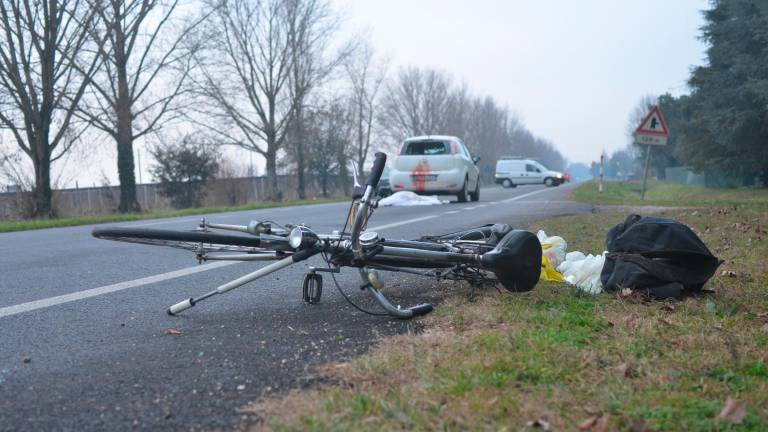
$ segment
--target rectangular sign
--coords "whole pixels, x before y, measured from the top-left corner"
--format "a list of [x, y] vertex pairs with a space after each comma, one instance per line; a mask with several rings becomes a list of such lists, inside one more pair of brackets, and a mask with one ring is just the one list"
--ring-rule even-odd
[[666, 136], [635, 133], [634, 136], [635, 144], [640, 145], [646, 145], [667, 146], [667, 138]]

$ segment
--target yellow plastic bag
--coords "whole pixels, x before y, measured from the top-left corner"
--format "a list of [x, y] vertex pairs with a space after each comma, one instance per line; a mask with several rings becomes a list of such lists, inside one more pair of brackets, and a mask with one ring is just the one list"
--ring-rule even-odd
[[[555, 269], [551, 264], [548, 259], [546, 255], [542, 255], [541, 271], [540, 276], [540, 280], [556, 282], [565, 282], [564, 276]], [[548, 243], [542, 243], [542, 249], [544, 250], [548, 249], [552, 247], [552, 245]]]

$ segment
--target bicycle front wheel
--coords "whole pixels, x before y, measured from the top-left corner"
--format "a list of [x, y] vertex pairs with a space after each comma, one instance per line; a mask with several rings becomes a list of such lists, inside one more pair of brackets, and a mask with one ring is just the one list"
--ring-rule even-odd
[[248, 236], [230, 235], [207, 232], [181, 231], [135, 228], [107, 227], [103, 228], [95, 228], [91, 234], [95, 237], [101, 239], [158, 246], [163, 246], [192, 251], [197, 253], [204, 252], [260, 252], [261, 241], [258, 236]]

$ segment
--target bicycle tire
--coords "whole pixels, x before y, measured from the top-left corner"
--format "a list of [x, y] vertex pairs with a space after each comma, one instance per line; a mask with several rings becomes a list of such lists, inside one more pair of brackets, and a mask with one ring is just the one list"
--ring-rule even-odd
[[198, 252], [200, 251], [200, 246], [202, 243], [207, 251], [228, 251], [247, 252], [261, 246], [260, 238], [256, 236], [249, 237], [236, 235], [230, 235], [207, 232], [179, 231], [136, 228], [107, 227], [103, 228], [95, 228], [92, 232], [93, 236], [100, 239], [170, 247]]

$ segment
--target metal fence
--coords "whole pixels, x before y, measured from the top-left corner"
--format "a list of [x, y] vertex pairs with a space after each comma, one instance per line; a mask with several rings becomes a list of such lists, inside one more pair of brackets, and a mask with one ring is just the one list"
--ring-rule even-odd
[[[58, 217], [65, 217], [99, 215], [115, 213], [120, 199], [120, 189], [116, 186], [54, 190], [53, 195], [53, 207]], [[206, 194], [201, 204], [205, 207], [219, 207], [238, 206], [267, 200], [269, 196], [269, 185], [267, 177], [245, 177], [243, 178], [218, 179], [211, 182], [205, 187]], [[0, 220], [21, 219], [28, 215], [31, 205], [31, 194], [27, 192], [0, 192]], [[162, 195], [157, 184], [139, 184], [137, 188], [137, 199], [142, 210], [147, 211], [173, 209], [170, 200]], [[298, 199], [297, 186], [297, 177], [293, 175], [283, 175], [278, 177], [278, 184], [284, 200]], [[351, 180], [335, 177], [328, 180], [327, 191], [329, 196], [347, 195], [351, 186]], [[311, 176], [306, 176], [306, 196], [310, 199], [323, 196], [321, 179]]]

